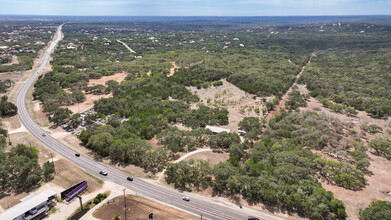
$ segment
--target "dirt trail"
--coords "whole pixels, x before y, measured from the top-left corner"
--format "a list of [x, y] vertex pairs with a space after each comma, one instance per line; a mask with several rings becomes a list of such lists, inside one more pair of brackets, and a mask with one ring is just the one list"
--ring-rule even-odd
[[170, 72], [167, 76], [169, 77], [173, 75], [174, 75], [175, 71], [175, 70], [179, 68], [173, 60], [171, 63], [173, 66], [174, 67], [170, 68]]
[[307, 63], [303, 66], [301, 70], [296, 77], [295, 81], [292, 85], [281, 98], [278, 104], [278, 105], [275, 106], [275, 110], [272, 111], [268, 114], [267, 115], [265, 119], [266, 120], [266, 124], [268, 124], [271, 118], [272, 118], [276, 115], [278, 115], [281, 111], [281, 110], [285, 108], [285, 104], [289, 95], [287, 94], [291, 92], [293, 87], [296, 86], [297, 86], [297, 81], [301, 76], [305, 69], [307, 65], [311, 63], [311, 61], [312, 57], [316, 54], [312, 53]]
[[[208, 148], [206, 149], [199, 149], [188, 153], [184, 155], [175, 161], [171, 163], [177, 163], [189, 157], [189, 156], [202, 152], [211, 151], [213, 150]], [[159, 181], [163, 177], [166, 170], [165, 168], [160, 174], [158, 174], [159, 176], [157, 180]]]
[[132, 49], [125, 43], [117, 39], [117, 43], [118, 42], [122, 44], [132, 53], [137, 53]]

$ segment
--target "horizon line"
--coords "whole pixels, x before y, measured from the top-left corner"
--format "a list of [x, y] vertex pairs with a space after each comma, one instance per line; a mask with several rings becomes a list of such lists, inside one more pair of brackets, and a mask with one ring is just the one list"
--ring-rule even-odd
[[347, 14], [341, 15], [343, 14], [325, 15], [231, 15], [233, 16], [227, 15], [48, 15], [40, 14], [42, 15], [30, 14], [0, 14], [0, 16], [39, 16], [60, 17], [58, 16], [65, 17], [339, 17], [337, 16], [343, 17], [364, 16], [391, 16], [391, 14]]

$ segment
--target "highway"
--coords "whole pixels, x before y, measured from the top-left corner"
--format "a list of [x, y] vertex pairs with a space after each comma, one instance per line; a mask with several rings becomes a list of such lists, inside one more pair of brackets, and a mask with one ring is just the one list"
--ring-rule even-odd
[[[212, 198], [198, 196], [195, 198], [185, 193], [181, 193], [173, 189], [169, 189], [165, 187], [161, 187], [147, 182], [141, 179], [135, 178], [133, 182], [126, 180], [128, 174], [104, 164], [98, 162], [83, 155], [79, 157], [74, 156], [76, 152], [59, 142], [48, 134], [44, 135], [45, 131], [40, 128], [32, 119], [29, 115], [25, 105], [27, 93], [43, 70], [56, 46], [61, 39], [62, 25], [57, 28], [57, 37], [51, 43], [46, 51], [43, 61], [36, 72], [24, 83], [19, 92], [16, 100], [16, 104], [18, 108], [18, 114], [21, 122], [31, 134], [41, 142], [88, 173], [100, 179], [114, 182], [147, 197], [155, 199], [162, 202], [190, 212], [196, 215], [211, 219], [246, 219], [250, 215], [254, 216], [254, 211], [251, 211], [252, 214], [246, 213], [246, 208], [241, 209], [233, 204], [232, 207], [209, 202]], [[260, 211], [256, 211], [256, 217], [260, 219], [269, 220], [276, 220], [281, 218]], [[98, 173], [102, 170], [107, 170], [108, 176], [103, 176]], [[189, 196], [191, 201], [187, 202], [182, 200], [182, 196]]]

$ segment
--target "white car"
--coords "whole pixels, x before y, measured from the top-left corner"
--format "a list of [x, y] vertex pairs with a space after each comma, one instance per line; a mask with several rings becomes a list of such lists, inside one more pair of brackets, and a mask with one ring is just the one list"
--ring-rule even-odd
[[108, 172], [103, 170], [99, 172], [101, 173], [99, 174], [106, 176], [108, 175]]
[[185, 197], [181, 198], [185, 201], [189, 202], [190, 200], [191, 199], [187, 196], [183, 196]]

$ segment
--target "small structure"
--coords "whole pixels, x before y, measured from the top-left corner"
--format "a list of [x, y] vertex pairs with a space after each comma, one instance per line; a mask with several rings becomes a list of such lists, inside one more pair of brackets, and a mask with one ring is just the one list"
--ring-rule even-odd
[[88, 187], [87, 181], [81, 181], [81, 182], [67, 189], [62, 192], [61, 193], [61, 199], [66, 201], [69, 202], [72, 200], [87, 189]]
[[15, 220], [22, 220], [41, 219], [49, 210], [49, 205], [52, 200], [56, 198], [57, 193], [54, 191], [49, 189], [42, 192], [38, 194], [30, 194], [29, 196], [25, 197], [20, 200], [22, 202], [6, 210], [0, 214], [0, 219]]
[[243, 136], [247, 133], [246, 131], [242, 130], [238, 130], [238, 135]]
[[214, 126], [210, 126], [208, 125], [204, 128], [211, 130], [212, 132], [216, 134], [218, 133], [225, 132], [229, 133], [232, 131], [229, 129], [223, 128]]

